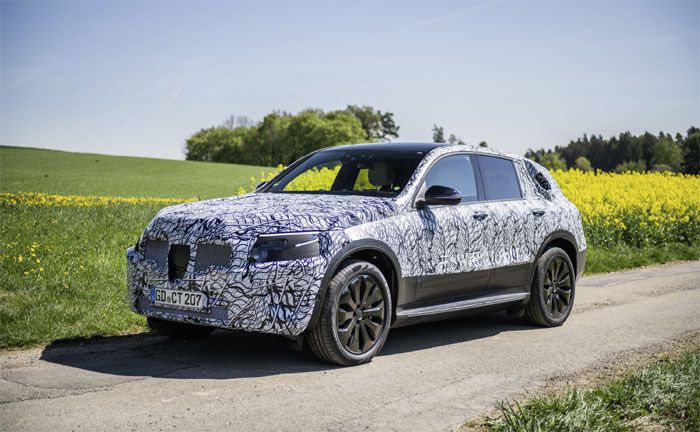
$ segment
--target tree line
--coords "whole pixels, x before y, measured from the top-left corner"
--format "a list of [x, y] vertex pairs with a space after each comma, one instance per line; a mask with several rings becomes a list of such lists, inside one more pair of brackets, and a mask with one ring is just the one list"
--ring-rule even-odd
[[524, 156], [540, 163], [549, 169], [559, 169], [576, 168], [586, 171], [599, 169], [605, 171], [623, 172], [628, 171], [669, 171], [700, 174], [700, 128], [690, 127], [684, 136], [677, 132], [674, 137], [670, 133], [661, 132], [657, 135], [647, 132], [636, 136], [627, 131], [606, 139], [599, 135], [586, 135], [571, 141], [565, 146], [557, 146], [552, 150], [528, 150]]
[[[302, 156], [316, 150], [337, 144], [383, 141], [398, 137], [399, 126], [395, 122], [393, 113], [381, 111], [369, 106], [348, 105], [345, 109], [329, 111], [313, 108], [307, 109], [295, 114], [283, 111], [275, 111], [267, 115], [260, 121], [254, 121], [245, 116], [230, 116], [221, 125], [202, 129], [186, 140], [186, 159], [193, 160], [271, 166], [290, 163]], [[586, 135], [571, 141], [566, 146], [557, 146], [552, 150], [528, 150], [525, 156], [538, 162], [550, 169], [577, 168], [586, 171], [599, 169], [605, 171], [670, 171], [700, 174], [700, 129], [690, 126], [685, 135], [660, 132], [656, 135], [648, 132], [638, 135], [627, 132], [605, 139], [600, 135]], [[453, 134], [447, 134], [442, 126], [432, 125], [433, 142], [446, 142], [454, 144], [465, 144], [462, 140]], [[483, 141], [475, 144], [486, 147], [487, 143]]]
[[339, 144], [380, 141], [398, 137], [399, 128], [393, 118], [393, 113], [380, 111], [368, 106], [349, 105], [345, 109], [326, 112], [320, 109], [308, 109], [295, 114], [282, 111], [275, 111], [265, 116], [261, 122], [255, 122], [244, 116], [230, 116], [221, 125], [200, 130], [186, 140], [186, 159], [191, 160], [273, 166], [290, 163], [302, 156], [318, 149]]

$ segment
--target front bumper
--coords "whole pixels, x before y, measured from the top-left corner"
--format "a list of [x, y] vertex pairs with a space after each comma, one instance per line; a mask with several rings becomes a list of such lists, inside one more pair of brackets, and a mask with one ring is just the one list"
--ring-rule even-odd
[[[233, 269], [215, 268], [196, 274], [186, 274], [183, 279], [168, 280], [167, 270], [160, 269], [155, 261], [145, 259], [142, 253], [131, 247], [127, 252], [127, 278], [130, 308], [139, 314], [162, 319], [232, 329], [292, 336], [297, 336], [306, 330], [314, 310], [315, 303], [327, 265], [326, 259], [322, 257], [248, 265]], [[150, 301], [151, 288], [162, 288], [204, 292], [208, 299], [208, 308], [201, 311], [155, 306]]]

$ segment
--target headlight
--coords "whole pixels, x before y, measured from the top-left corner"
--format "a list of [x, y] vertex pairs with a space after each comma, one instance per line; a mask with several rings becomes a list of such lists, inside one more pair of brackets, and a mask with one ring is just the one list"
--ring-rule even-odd
[[260, 235], [252, 248], [249, 255], [249, 261], [256, 263], [290, 260], [314, 257], [319, 255], [319, 241], [317, 232], [305, 232], [301, 233], [290, 233], [266, 235]]

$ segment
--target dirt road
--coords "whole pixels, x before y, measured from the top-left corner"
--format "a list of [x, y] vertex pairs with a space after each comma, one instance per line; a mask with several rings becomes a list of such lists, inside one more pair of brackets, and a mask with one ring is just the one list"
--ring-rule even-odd
[[317, 362], [308, 353], [291, 351], [283, 339], [250, 334], [216, 333], [203, 343], [177, 343], [152, 335], [111, 338], [79, 345], [56, 345], [41, 349], [0, 353], [0, 430], [238, 430], [445, 430], [492, 407], [494, 402], [539, 388], [552, 378], [573, 375], [611, 361], [622, 354], [700, 332], [700, 261], [590, 277], [579, 280], [574, 314], [562, 328], [545, 329], [528, 326], [501, 313], [392, 330], [382, 354], [370, 364], [353, 368], [336, 368]]

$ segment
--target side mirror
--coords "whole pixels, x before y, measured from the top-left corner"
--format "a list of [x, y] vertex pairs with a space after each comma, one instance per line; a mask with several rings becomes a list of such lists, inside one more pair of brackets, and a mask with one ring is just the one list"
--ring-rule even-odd
[[421, 208], [430, 205], [455, 205], [460, 203], [462, 199], [461, 193], [453, 188], [438, 185], [434, 185], [427, 189], [422, 199], [417, 200], [416, 205], [417, 208]]

